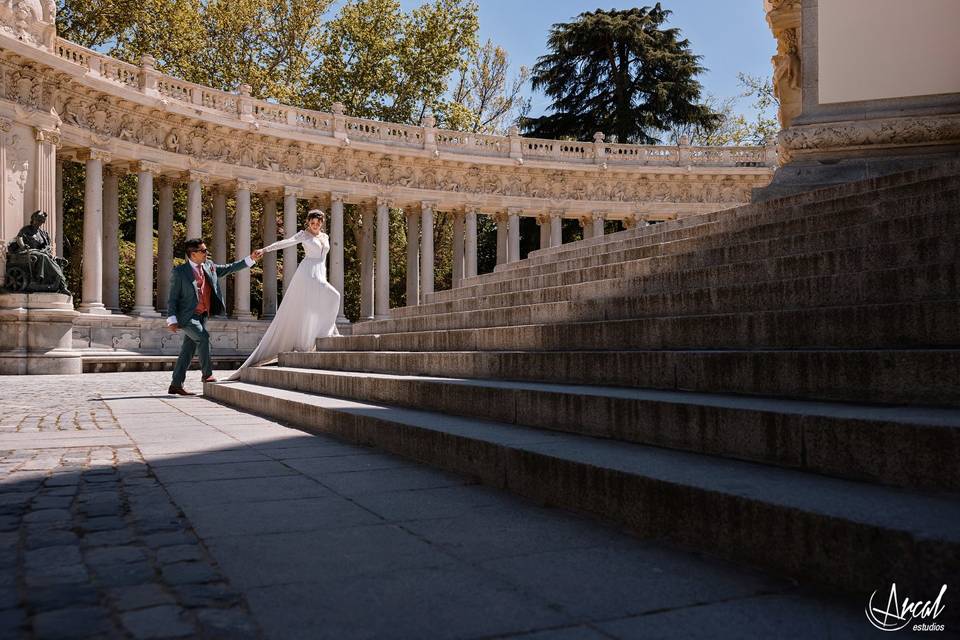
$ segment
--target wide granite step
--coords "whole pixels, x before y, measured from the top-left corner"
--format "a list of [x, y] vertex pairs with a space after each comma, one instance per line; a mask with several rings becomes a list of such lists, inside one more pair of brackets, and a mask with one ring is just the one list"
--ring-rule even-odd
[[[492, 300], [478, 309], [357, 323], [351, 327], [354, 335], [471, 328], [665, 316], [725, 314], [812, 308], [827, 306], [852, 306], [956, 299], [960, 293], [960, 263], [951, 259], [944, 263], [923, 264], [906, 267], [832, 273], [825, 269], [812, 269], [818, 273], [825, 271], [829, 273], [807, 277], [789, 277], [799, 270], [796, 261], [729, 265], [626, 279], [610, 279], [599, 282], [544, 289], [521, 300]], [[843, 267], [859, 267], [857, 263], [849, 263]], [[777, 278], [778, 273], [788, 273], [786, 278]], [[945, 249], [954, 251], [946, 242]]]
[[[657, 255], [656, 250], [673, 253], [749, 244], [765, 240], [776, 240], [796, 236], [814, 235], [824, 247], [841, 246], [832, 242], [839, 241], [849, 246], [859, 238], [880, 232], [880, 241], [889, 241], [905, 233], [912, 233], [915, 237], [925, 232], [910, 228], [921, 224], [926, 229], [956, 225], [954, 214], [960, 204], [960, 187], [932, 195], [928, 194], [865, 206], [839, 213], [818, 213], [782, 221], [761, 219], [749, 225], [738, 222], [710, 222], [682, 230], [604, 244], [602, 252], [592, 251], [588, 255], [571, 257], [543, 264], [522, 260], [511, 264], [512, 268], [484, 275], [482, 283], [502, 282], [536, 274], [544, 274], [596, 266]], [[481, 282], [472, 279], [459, 288], [468, 288]], [[923, 220], [938, 212], [942, 215], [930, 221]], [[837, 237], [844, 232], [846, 237]]]
[[[914, 258], [918, 250], [923, 250], [922, 240], [934, 241], [944, 237], [957, 237], [960, 227], [955, 213], [960, 204], [960, 197], [956, 206], [937, 211], [900, 218], [900, 222], [878, 221], [848, 228], [841, 232], [816, 231], [764, 240], [750, 240], [735, 244], [721, 243], [717, 246], [683, 247], [681, 243], [667, 243], [642, 250], [644, 255], [632, 250], [614, 262], [545, 273], [536, 271], [514, 279], [488, 282], [471, 287], [452, 290], [457, 294], [420, 305], [392, 310], [392, 317], [424, 315], [457, 307], [457, 303], [498, 294], [521, 292], [557, 286], [716, 266], [733, 263], [754, 263], [792, 257], [807, 258], [810, 270], [829, 265], [823, 261], [835, 255], [874, 255], [889, 260], [898, 258], [902, 261]], [[825, 256], [820, 262], [809, 260], [816, 256]], [[898, 249], [902, 244], [906, 247], [901, 258]], [[945, 248], [944, 254], [951, 255], [949, 248]]]
[[382, 449], [455, 472], [471, 475], [486, 483], [550, 504], [586, 512], [628, 527], [641, 537], [667, 540], [683, 548], [693, 549], [862, 595], [895, 580], [903, 589], [929, 590], [929, 584], [949, 583], [960, 571], [960, 501], [953, 495], [885, 487], [749, 462], [514, 425], [322, 396], [237, 382], [204, 385], [206, 397], [318, 433], [327, 433]]
[[487, 420], [747, 460], [852, 479], [867, 480], [897, 486], [960, 491], [960, 414], [960, 410], [829, 403], [641, 389], [380, 374], [278, 367], [244, 369], [241, 380], [261, 386]]
[[[700, 315], [659, 315], [622, 320], [482, 326], [482, 321], [469, 322], [470, 328], [445, 329], [358, 335], [317, 339], [318, 351], [471, 351], [504, 350], [532, 351], [656, 349], [755, 348], [828, 348], [941, 347], [960, 346], [960, 299], [925, 302], [910, 302], [764, 311], [738, 311], [736, 302], [729, 305], [710, 304], [717, 298], [706, 298], [703, 304], [688, 304], [687, 312], [711, 305], [713, 312]], [[654, 305], [645, 310], [640, 303], [640, 313], [657, 310]], [[720, 313], [720, 307], [732, 307], [733, 311]], [[552, 321], [565, 314], [551, 314]]]
[[353, 351], [281, 353], [278, 364], [287, 367], [409, 375], [526, 381], [768, 396], [802, 399], [889, 404], [914, 404], [960, 407], [960, 350], [953, 348], [936, 349], [858, 350], [849, 349], [737, 350], [530, 351], [476, 351], [420, 352]]

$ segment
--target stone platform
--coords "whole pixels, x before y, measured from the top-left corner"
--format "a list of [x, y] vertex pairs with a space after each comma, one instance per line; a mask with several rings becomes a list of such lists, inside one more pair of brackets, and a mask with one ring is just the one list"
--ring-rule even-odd
[[[314, 436], [203, 399], [164, 396], [169, 374], [157, 372], [32, 378], [28, 397], [14, 377], [0, 377], [0, 631], [3, 638], [337, 638], [497, 638], [552, 639], [872, 637], [876, 632], [863, 617], [863, 601], [813, 594], [780, 577], [634, 537], [590, 519], [481, 486], [470, 477], [441, 471], [327, 436]], [[186, 386], [198, 390], [197, 374], [191, 371]]]

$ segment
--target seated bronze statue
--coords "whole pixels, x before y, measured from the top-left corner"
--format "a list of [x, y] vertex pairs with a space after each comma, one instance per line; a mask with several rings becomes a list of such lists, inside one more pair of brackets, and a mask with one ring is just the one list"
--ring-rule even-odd
[[18, 293], [43, 292], [55, 292], [71, 295], [68, 289], [64, 272], [67, 262], [64, 258], [54, 257], [49, 234], [41, 227], [47, 221], [47, 213], [38, 210], [32, 214], [30, 224], [23, 227], [7, 248], [5, 275], [5, 289]]

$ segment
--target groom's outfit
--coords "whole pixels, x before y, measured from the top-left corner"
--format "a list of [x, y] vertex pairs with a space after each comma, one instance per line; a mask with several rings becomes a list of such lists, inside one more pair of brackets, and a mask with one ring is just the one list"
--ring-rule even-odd
[[172, 270], [167, 308], [169, 315], [167, 319], [167, 325], [177, 324], [184, 333], [183, 344], [174, 370], [170, 393], [182, 389], [189, 366], [195, 352], [198, 353], [204, 381], [212, 376], [212, 366], [206, 322], [210, 315], [220, 315], [226, 308], [219, 286], [219, 278], [252, 266], [256, 262], [248, 257], [228, 265], [217, 265], [210, 259], [199, 265], [190, 259]]

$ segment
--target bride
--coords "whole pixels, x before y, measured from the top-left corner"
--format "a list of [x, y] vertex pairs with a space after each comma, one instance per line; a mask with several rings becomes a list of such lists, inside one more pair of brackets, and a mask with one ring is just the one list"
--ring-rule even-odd
[[276, 314], [258, 346], [238, 370], [228, 380], [237, 380], [244, 368], [268, 362], [284, 351], [309, 351], [313, 349], [317, 338], [339, 335], [336, 324], [340, 303], [340, 294], [326, 280], [326, 258], [330, 248], [329, 237], [323, 230], [325, 214], [319, 210], [310, 210], [307, 215], [306, 227], [289, 238], [278, 241], [263, 248], [263, 252], [275, 251], [301, 243], [304, 245], [305, 257], [298, 267], [284, 295]]

